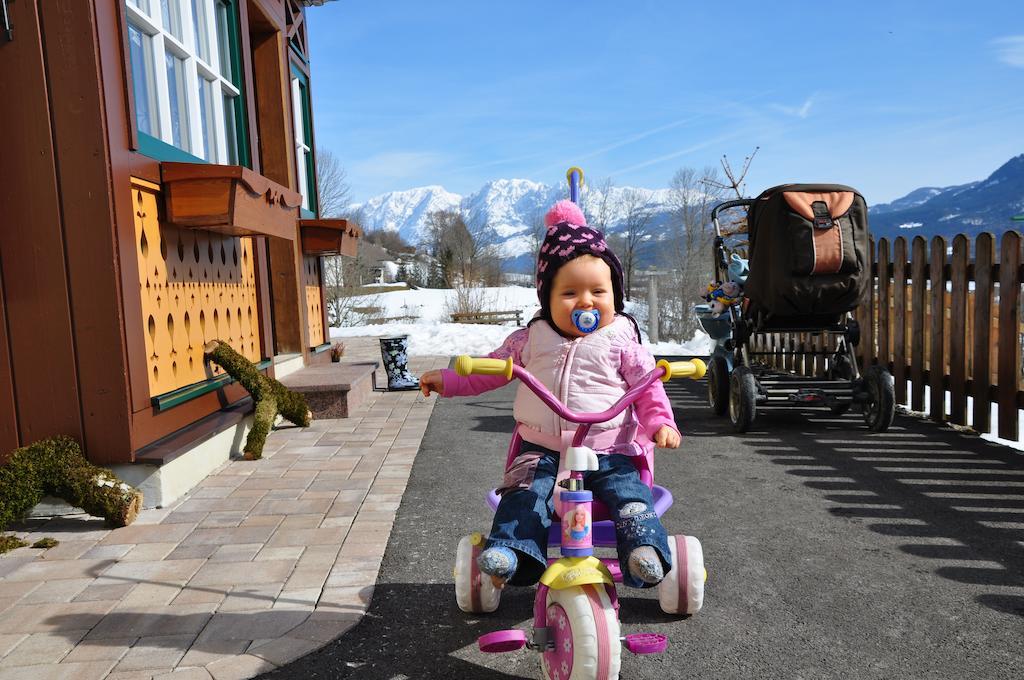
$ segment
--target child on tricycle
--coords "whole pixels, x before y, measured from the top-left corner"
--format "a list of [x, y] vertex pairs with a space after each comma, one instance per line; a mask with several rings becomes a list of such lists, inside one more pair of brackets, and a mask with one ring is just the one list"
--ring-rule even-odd
[[[705, 576], [701, 544], [693, 536], [667, 536], [659, 517], [673, 502], [669, 491], [652, 483], [651, 460], [654, 446], [676, 448], [681, 441], [662, 382], [672, 377], [703, 377], [703, 362], [658, 362], [641, 346], [638, 326], [624, 311], [622, 268], [600, 231], [590, 228], [574, 202], [562, 201], [546, 214], [547, 233], [538, 258], [537, 283], [541, 312], [526, 328], [515, 332], [487, 358], [457, 357], [456, 370], [432, 371], [420, 377], [423, 395], [470, 396], [505, 385], [514, 377], [521, 381], [514, 405], [516, 425], [502, 486], [487, 499], [496, 512], [489, 537], [474, 534], [459, 541], [455, 567], [456, 597], [462, 610], [477, 613], [495, 611], [504, 584], [525, 585], [540, 581], [535, 600], [532, 638], [519, 628], [483, 634], [478, 643], [484, 652], [509, 652], [526, 646], [542, 654], [542, 673], [547, 680], [612, 680], [619, 675], [622, 646], [637, 654], [660, 653], [668, 643], [665, 635], [634, 634], [619, 638], [617, 580], [639, 588], [658, 585], [660, 606], [666, 613], [691, 614], [701, 609]], [[617, 560], [598, 559], [593, 546], [616, 546]], [[582, 172], [573, 167], [568, 174], [574, 199]], [[547, 559], [548, 541], [560, 545], [561, 559]]]
[[[508, 359], [527, 370], [574, 412], [599, 412], [610, 407], [656, 366], [653, 356], [642, 346], [635, 321], [624, 313], [622, 266], [599, 230], [588, 227], [580, 209], [570, 201], [560, 201], [546, 215], [547, 234], [539, 252], [536, 286], [542, 310], [526, 328], [512, 333], [489, 358]], [[584, 484], [606, 506], [614, 523], [620, 568], [626, 585], [643, 588], [658, 584], [672, 565], [667, 534], [656, 513], [650, 485], [644, 483], [632, 458], [648, 454], [653, 447], [677, 448], [681, 440], [664, 388], [658, 382], [638, 397], [631, 407], [606, 422], [593, 424], [583, 444], [598, 453], [598, 468], [583, 475]], [[568, 475], [559, 455], [573, 435], [574, 425], [553, 414], [539, 397], [521, 384], [513, 408], [522, 442], [518, 454], [506, 470], [491, 531], [477, 562], [481, 571], [491, 576], [496, 586], [535, 584], [546, 568], [549, 530], [555, 505], [556, 481]], [[436, 392], [446, 397], [476, 395], [508, 383], [504, 376], [459, 376], [452, 370], [427, 372], [420, 380], [424, 395]], [[566, 520], [567, 531], [581, 532], [580, 518]]]

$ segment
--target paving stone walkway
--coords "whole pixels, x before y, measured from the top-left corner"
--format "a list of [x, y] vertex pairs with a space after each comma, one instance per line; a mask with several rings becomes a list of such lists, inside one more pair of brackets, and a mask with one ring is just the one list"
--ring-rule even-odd
[[[316, 421], [309, 428], [281, 427], [269, 435], [262, 461], [231, 461], [171, 508], [144, 511], [132, 526], [109, 531], [100, 520], [81, 515], [29, 522], [19, 534], [30, 542], [49, 535], [61, 543], [50, 550], [22, 548], [0, 556], [0, 680], [117, 680], [158, 678], [222, 680], [251, 677], [300, 657], [341, 635], [359, 621], [368, 606], [397, 510], [436, 398], [424, 399], [418, 392], [374, 393], [348, 419]], [[345, 339], [349, 358], [380, 358], [376, 339]], [[448, 357], [415, 357], [410, 363], [414, 373], [448, 365]]]

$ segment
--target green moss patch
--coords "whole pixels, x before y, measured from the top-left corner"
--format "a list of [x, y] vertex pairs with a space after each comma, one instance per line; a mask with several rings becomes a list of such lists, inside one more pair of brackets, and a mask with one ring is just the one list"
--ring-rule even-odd
[[49, 549], [55, 547], [59, 545], [59, 541], [51, 537], [45, 537], [32, 544], [31, 548], [42, 549]]
[[26, 546], [28, 544], [16, 536], [12, 535], [0, 535], [0, 555], [14, 549]]

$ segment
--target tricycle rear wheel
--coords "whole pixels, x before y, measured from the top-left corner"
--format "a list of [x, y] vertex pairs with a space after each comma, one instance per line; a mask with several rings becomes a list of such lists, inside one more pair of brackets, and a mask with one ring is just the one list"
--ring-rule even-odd
[[478, 533], [462, 537], [458, 545], [454, 573], [457, 604], [462, 611], [470, 613], [489, 613], [495, 611], [499, 604], [501, 591], [495, 588], [490, 577], [480, 572], [476, 565], [476, 560], [484, 541], [483, 536]]
[[691, 615], [700, 611], [703, 603], [706, 574], [704, 564], [702, 547], [697, 537], [678, 535], [669, 537], [672, 564], [669, 572], [658, 586], [659, 605], [665, 613], [681, 615]]

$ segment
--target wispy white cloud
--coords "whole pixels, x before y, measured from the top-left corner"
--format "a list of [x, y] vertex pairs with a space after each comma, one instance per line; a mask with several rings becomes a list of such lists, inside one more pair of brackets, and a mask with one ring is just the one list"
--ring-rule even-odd
[[656, 157], [615, 171], [610, 175], [615, 176], [624, 174], [653, 165], [684, 156], [738, 137], [747, 133], [743, 130], [738, 130], [731, 133], [719, 136], [668, 154]]
[[476, 170], [491, 167], [517, 163], [525, 161], [532, 161], [544, 157], [545, 154], [537, 153], [504, 158], [486, 161], [461, 167], [462, 171]]
[[[674, 129], [706, 117], [706, 112], [666, 123], [628, 136], [595, 149], [580, 153], [571, 153], [573, 163], [581, 163], [586, 160], [602, 155], [609, 151], [623, 147], [654, 135]], [[560, 168], [562, 164], [556, 163], [537, 168], [535, 174], [542, 175], [555, 168]]]
[[421, 176], [440, 167], [446, 160], [443, 155], [435, 152], [405, 151], [391, 151], [376, 154], [366, 158], [353, 161], [350, 165], [349, 173], [352, 178], [364, 182], [395, 182]]
[[[734, 101], [716, 99], [703, 104], [704, 111], [687, 117], [676, 120], [626, 136], [616, 141], [610, 142], [598, 148], [592, 149], [583, 153], [575, 153], [571, 154], [574, 164], [579, 162], [602, 155], [608, 152], [637, 142], [646, 138], [710, 118], [723, 116], [726, 112], [741, 109], [750, 102], [757, 101], [766, 95], [766, 92], [755, 92], [744, 98]], [[560, 167], [557, 163], [538, 169], [537, 174], [542, 174], [553, 168]], [[641, 163], [639, 167], [643, 167], [659, 161]]]
[[578, 156], [580, 160], [588, 159], [657, 134], [694, 122], [709, 115], [705, 113], [701, 113], [696, 115], [670, 122], [626, 137], [622, 139]]
[[802, 119], [806, 119], [809, 115], [818, 93], [815, 93], [807, 98], [800, 106], [790, 106], [779, 104], [770, 104], [771, 108], [790, 116], [796, 117]]
[[995, 39], [991, 43], [997, 52], [997, 59], [1002, 62], [1013, 67], [1020, 68], [1024, 68], [1024, 35], [1018, 35], [1016, 36], [1007, 36]]

